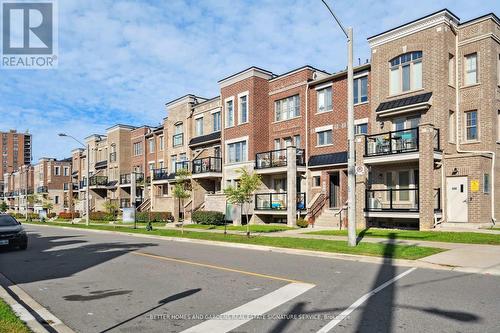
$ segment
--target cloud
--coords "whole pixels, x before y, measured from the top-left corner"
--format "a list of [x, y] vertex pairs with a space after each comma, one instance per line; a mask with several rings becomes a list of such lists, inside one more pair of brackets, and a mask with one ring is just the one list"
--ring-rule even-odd
[[[0, 130], [15, 128], [21, 131], [29, 128], [34, 136], [35, 159], [42, 156], [67, 157], [74, 144], [56, 137], [57, 132], [66, 131], [81, 138], [121, 122], [134, 125], [158, 124], [166, 114], [164, 103], [187, 93], [210, 97], [219, 95], [217, 80], [252, 65], [265, 68], [279, 74], [306, 64], [333, 72], [346, 68], [346, 39], [320, 0], [264, 0], [254, 1], [204, 0], [134, 1], [84, 0], [78, 1], [59, 1], [59, 69], [44, 71], [2, 71], [0, 78]], [[418, 6], [399, 1], [329, 1], [345, 26], [354, 26], [355, 40], [355, 57], [364, 62], [369, 56], [367, 37], [445, 7], [466, 19], [478, 16], [487, 12], [498, 12], [500, 4], [496, 1], [484, 1], [480, 3], [445, 1], [438, 4], [431, 0], [419, 1]]]

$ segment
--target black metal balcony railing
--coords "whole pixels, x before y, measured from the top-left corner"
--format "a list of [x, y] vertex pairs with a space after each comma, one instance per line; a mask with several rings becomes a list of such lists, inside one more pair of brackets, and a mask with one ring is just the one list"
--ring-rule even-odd
[[192, 173], [195, 174], [199, 174], [203, 173], [214, 172], [218, 173], [222, 172], [222, 158], [218, 157], [205, 157], [207, 158], [202, 158], [193, 160], [192, 163]]
[[183, 144], [184, 138], [183, 133], [178, 133], [180, 134], [173, 135], [172, 139], [173, 147], [182, 146]]
[[115, 152], [113, 152], [109, 154], [109, 162], [116, 162], [117, 158], [117, 153]]
[[92, 186], [106, 186], [108, 183], [108, 177], [104, 176], [91, 176], [89, 180], [89, 185]]
[[387, 132], [379, 134], [371, 135], [365, 137], [365, 156], [375, 156], [395, 154], [407, 152], [415, 152], [419, 150], [419, 133], [418, 128], [412, 128], [410, 129]]
[[107, 166], [108, 162], [107, 160], [103, 160], [103, 161], [96, 162], [94, 166], [96, 169], [100, 169], [108, 167]]
[[418, 188], [408, 188], [406, 189], [394, 189], [366, 190], [365, 203], [365, 210], [373, 212], [388, 211], [419, 212], [419, 192]]
[[153, 174], [153, 180], [163, 180], [168, 179], [168, 170], [165, 168], [161, 168], [159, 169], [154, 169], [152, 170]]
[[176, 174], [179, 170], [185, 170], [189, 171], [189, 165], [190, 165], [189, 161], [179, 161], [181, 162], [176, 162], [175, 166], [175, 170]]
[[[255, 161], [256, 169], [261, 169], [277, 167], [282, 167], [287, 165], [287, 148], [281, 149], [264, 152], [256, 154], [256, 159]], [[296, 162], [297, 166], [305, 166], [305, 156], [304, 149], [297, 149]]]
[[131, 200], [127, 198], [124, 198], [120, 199], [120, 208], [130, 208], [131, 206], [130, 201]]
[[130, 184], [131, 182], [131, 174], [124, 174], [120, 175], [120, 184], [124, 185], [125, 184]]
[[[287, 210], [287, 192], [281, 192], [279, 193], [265, 193], [255, 194], [255, 210]], [[306, 207], [306, 193], [297, 193], [297, 210], [304, 210]]]
[[38, 188], [37, 186], [37, 191], [35, 192], [40, 193], [48, 193], [48, 187], [46, 186], [39, 186]]

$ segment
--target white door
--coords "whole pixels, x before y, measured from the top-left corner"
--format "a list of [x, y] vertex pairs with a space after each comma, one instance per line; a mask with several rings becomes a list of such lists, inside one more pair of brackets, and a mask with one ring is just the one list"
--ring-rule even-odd
[[468, 188], [467, 177], [447, 177], [447, 220], [450, 222], [468, 222]]

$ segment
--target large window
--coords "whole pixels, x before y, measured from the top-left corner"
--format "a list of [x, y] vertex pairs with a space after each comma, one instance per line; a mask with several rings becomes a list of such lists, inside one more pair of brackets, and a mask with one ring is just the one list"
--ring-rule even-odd
[[234, 109], [233, 100], [229, 100], [227, 101], [226, 102], [226, 127], [230, 127], [234, 126]]
[[477, 118], [477, 111], [475, 110], [473, 111], [469, 111], [465, 113], [466, 139], [468, 141], [476, 140], [478, 139]]
[[153, 153], [155, 149], [154, 139], [152, 138], [148, 140], [149, 153]]
[[171, 172], [175, 172], [176, 168], [177, 156], [175, 155], [171, 155]]
[[196, 136], [200, 136], [203, 135], [203, 117], [195, 119], [195, 134]]
[[221, 130], [221, 114], [220, 112], [216, 112], [212, 114], [213, 120], [213, 132], [217, 132]]
[[134, 156], [142, 155], [142, 142], [137, 142], [133, 144], [133, 152]]
[[319, 89], [317, 92], [317, 112], [319, 113], [323, 112], [332, 111], [333, 109], [332, 91], [332, 87], [326, 87], [328, 88]]
[[239, 141], [241, 142], [232, 143], [227, 145], [228, 149], [228, 162], [231, 163], [239, 162], [243, 162], [247, 160], [247, 142], [245, 141]]
[[355, 124], [355, 134], [367, 134], [368, 130], [368, 124], [366, 123]]
[[173, 147], [175, 147], [183, 145], [183, 124], [181, 123], [175, 125], [174, 132], [175, 133], [173, 136], [172, 141]]
[[289, 119], [300, 116], [300, 99], [299, 95], [295, 95], [281, 100], [275, 101], [275, 121], [279, 121]]
[[422, 89], [422, 51], [415, 51], [398, 56], [390, 61], [390, 94], [393, 95], [413, 90]]
[[164, 136], [162, 135], [163, 136], [159, 136], [159, 151], [163, 151], [164, 149]]
[[363, 103], [368, 101], [368, 78], [367, 76], [363, 76], [354, 80], [354, 104], [356, 104]]
[[239, 113], [239, 124], [242, 124], [248, 122], [248, 95], [242, 95], [241, 97], [240, 95], [238, 99], [239, 103], [239, 109], [238, 107]]
[[333, 143], [333, 134], [332, 130], [327, 130], [323, 131], [317, 132], [317, 146], [321, 146], [328, 145]]
[[471, 53], [473, 54], [466, 55], [465, 58], [465, 66], [464, 71], [465, 81], [465, 85], [470, 85], [475, 84], [478, 82], [477, 71], [477, 53]]

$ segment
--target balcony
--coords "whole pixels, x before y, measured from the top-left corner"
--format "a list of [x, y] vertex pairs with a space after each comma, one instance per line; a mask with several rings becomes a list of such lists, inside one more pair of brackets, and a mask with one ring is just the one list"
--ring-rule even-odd
[[[287, 192], [281, 192], [279, 193], [267, 193], [255, 194], [255, 205], [254, 209], [260, 211], [277, 212], [277, 213], [281, 212], [286, 213], [287, 207]], [[305, 210], [306, 206], [306, 193], [297, 193], [297, 210]]]
[[94, 166], [95, 168], [96, 169], [100, 169], [107, 168], [107, 164], [108, 164], [107, 160], [103, 160], [103, 161], [96, 162]]
[[119, 183], [120, 185], [124, 185], [131, 184], [131, 174], [123, 174], [119, 176], [121, 177], [120, 178]]
[[[264, 152], [256, 154], [255, 167], [259, 173], [267, 173], [282, 172], [286, 171], [287, 163], [287, 148], [281, 149]], [[305, 153], [303, 149], [297, 149], [296, 159], [296, 163], [298, 168], [304, 167], [305, 172]]]
[[159, 169], [154, 169], [152, 170], [153, 176], [153, 181], [165, 180], [169, 179], [169, 176], [167, 168], [161, 168]]
[[193, 178], [208, 177], [214, 176], [217, 177], [221, 177], [222, 169], [222, 158], [218, 157], [208, 157], [196, 159], [192, 161], [192, 174]]
[[[364, 160], [365, 164], [380, 164], [398, 162], [418, 161], [419, 157], [419, 151], [420, 147], [419, 142], [419, 128], [413, 128], [409, 129], [387, 132], [379, 134], [371, 135], [365, 137], [365, 151]], [[435, 153], [440, 152], [440, 134], [439, 129], [434, 129], [433, 144], [433, 149]]]
[[188, 161], [180, 161], [175, 163], [175, 173], [176, 173], [180, 170], [184, 170], [189, 171], [190, 162]]
[[39, 193], [37, 194], [48, 193], [48, 187], [46, 186], [38, 186], [36, 192]]
[[106, 187], [108, 183], [108, 177], [104, 176], [91, 176], [89, 180], [89, 186], [92, 187]]
[[182, 146], [184, 142], [184, 138], [183, 133], [178, 133], [180, 134], [173, 135], [172, 138], [173, 147], [175, 147]]

